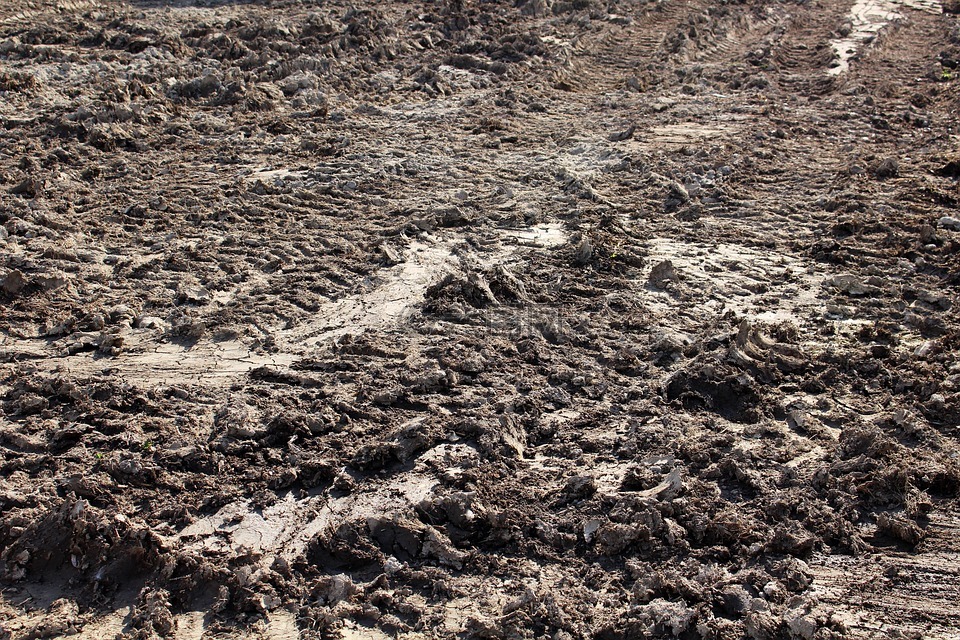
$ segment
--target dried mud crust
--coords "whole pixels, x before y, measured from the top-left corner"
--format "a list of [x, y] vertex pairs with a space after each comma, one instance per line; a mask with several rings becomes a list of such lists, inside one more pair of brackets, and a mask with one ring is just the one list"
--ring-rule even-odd
[[0, 8], [0, 622], [0, 637], [518, 638], [952, 638], [960, 624], [957, 490], [960, 486], [958, 329], [960, 37], [955, 1], [700, 2], [696, 0], [346, 3], [26, 0]]

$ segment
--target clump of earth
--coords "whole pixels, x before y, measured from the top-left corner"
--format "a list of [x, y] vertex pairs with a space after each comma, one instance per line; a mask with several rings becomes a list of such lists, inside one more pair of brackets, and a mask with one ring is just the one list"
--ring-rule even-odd
[[459, 0], [359, 3], [288, 0], [7, 0], [0, 19], [0, 638], [376, 638], [729, 639], [950, 638], [960, 626], [960, 317], [960, 17], [955, 1], [893, 0], [707, 2], [703, 0]]

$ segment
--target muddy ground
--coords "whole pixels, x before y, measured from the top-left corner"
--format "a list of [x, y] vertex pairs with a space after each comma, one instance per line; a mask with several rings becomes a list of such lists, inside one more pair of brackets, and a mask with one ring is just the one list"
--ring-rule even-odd
[[555, 638], [958, 638], [960, 625], [960, 317], [960, 25], [956, 0], [659, 0], [419, 0], [380, 2], [85, 0], [4, 0], [0, 19], [0, 638]]

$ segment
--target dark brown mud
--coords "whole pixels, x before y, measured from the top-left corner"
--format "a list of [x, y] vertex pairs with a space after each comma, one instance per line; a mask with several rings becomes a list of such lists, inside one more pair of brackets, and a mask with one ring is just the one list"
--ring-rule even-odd
[[559, 0], [403, 2], [12, 0], [0, 14], [0, 638], [625, 638], [957, 638], [958, 586], [960, 189], [960, 26], [954, 3], [931, 0], [707, 1]]

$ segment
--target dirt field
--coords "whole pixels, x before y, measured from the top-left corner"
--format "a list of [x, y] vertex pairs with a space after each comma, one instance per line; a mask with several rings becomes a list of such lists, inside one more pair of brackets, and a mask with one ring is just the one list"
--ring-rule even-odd
[[960, 315], [960, 7], [955, 0], [418, 0], [371, 2], [176, 0], [3, 0], [0, 17], [0, 638], [384, 638], [719, 639], [960, 638]]

